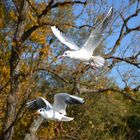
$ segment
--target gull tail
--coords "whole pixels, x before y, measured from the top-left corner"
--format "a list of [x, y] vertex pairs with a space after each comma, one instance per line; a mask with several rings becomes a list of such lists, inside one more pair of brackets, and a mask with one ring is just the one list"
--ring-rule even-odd
[[64, 115], [61, 119], [61, 121], [63, 121], [68, 122], [73, 120], [74, 118], [69, 117], [65, 116]]
[[104, 66], [105, 60], [103, 57], [99, 56], [92, 56], [92, 59], [90, 59], [94, 61], [90, 63], [92, 65], [90, 66], [100, 67]]

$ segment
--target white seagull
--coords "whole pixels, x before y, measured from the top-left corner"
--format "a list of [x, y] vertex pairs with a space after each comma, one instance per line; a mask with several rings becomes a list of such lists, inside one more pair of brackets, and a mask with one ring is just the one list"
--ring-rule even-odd
[[69, 39], [61, 32], [54, 26], [51, 26], [52, 31], [57, 38], [64, 44], [70, 48], [72, 50], [65, 51], [62, 57], [70, 57], [68, 58], [79, 60], [94, 67], [102, 67], [104, 65], [105, 59], [103, 57], [99, 56], [93, 56], [93, 53], [96, 47], [98, 47], [103, 39], [104, 32], [111, 20], [111, 18], [113, 14], [113, 8], [111, 7], [107, 14], [101, 23], [97, 25], [97, 26], [91, 33], [89, 37], [83, 46], [80, 48], [72, 41]]
[[34, 110], [38, 110], [37, 113], [41, 115], [44, 118], [50, 120], [64, 121], [69, 122], [67, 121], [71, 121], [75, 118], [73, 118], [66, 116], [66, 110], [67, 104], [83, 104], [84, 102], [83, 98], [82, 98], [68, 94], [69, 93], [59, 93], [54, 96], [54, 102], [53, 106], [46, 100], [42, 97], [37, 98], [37, 99], [27, 103], [26, 105], [29, 109]]

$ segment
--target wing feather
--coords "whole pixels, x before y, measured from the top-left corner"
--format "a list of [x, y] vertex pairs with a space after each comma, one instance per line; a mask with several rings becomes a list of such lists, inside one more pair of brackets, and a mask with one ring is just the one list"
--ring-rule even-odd
[[54, 98], [54, 102], [53, 109], [65, 115], [66, 115], [66, 108], [68, 104], [83, 104], [84, 102], [83, 98], [82, 98], [68, 94], [69, 93], [59, 93], [55, 95]]
[[37, 98], [37, 99], [27, 103], [26, 106], [28, 108], [31, 110], [37, 110], [41, 108], [43, 108], [47, 110], [52, 108], [52, 106], [48, 101], [41, 97]]
[[111, 7], [103, 21], [92, 31], [89, 37], [85, 43], [82, 47], [81, 50], [85, 50], [90, 54], [88, 55], [92, 55], [94, 50], [95, 50], [95, 48], [99, 46], [103, 39], [105, 29], [106, 29], [111, 20], [111, 18], [113, 14], [113, 8]]
[[51, 29], [54, 34], [61, 42], [67, 46], [72, 50], [79, 50], [80, 49], [73, 41], [69, 39], [61, 32], [54, 26], [51, 26]]

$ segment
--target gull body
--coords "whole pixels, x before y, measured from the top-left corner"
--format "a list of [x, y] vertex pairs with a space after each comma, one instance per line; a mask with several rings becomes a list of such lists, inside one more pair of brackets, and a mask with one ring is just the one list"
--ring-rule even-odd
[[44, 118], [48, 120], [59, 121], [71, 121], [75, 118], [68, 117], [54, 110], [46, 110], [42, 108], [43, 109], [40, 109], [36, 112], [39, 114]]
[[82, 47], [81, 48], [76, 45], [73, 41], [69, 39], [61, 32], [54, 26], [51, 27], [52, 31], [57, 38], [64, 44], [70, 48], [72, 50], [65, 51], [63, 55], [61, 56], [66, 57], [70, 57], [68, 58], [79, 60], [83, 62], [92, 66], [101, 67], [104, 65], [105, 61], [105, 59], [103, 57], [99, 56], [93, 56], [93, 53], [95, 49], [99, 46], [103, 39], [105, 29], [106, 29], [111, 20], [111, 18], [113, 14], [113, 8], [111, 7], [107, 14], [101, 23], [97, 25], [93, 31], [91, 33], [89, 37]]
[[49, 120], [64, 121], [71, 121], [75, 118], [73, 118], [66, 116], [66, 109], [68, 104], [83, 104], [84, 102], [83, 98], [78, 97], [73, 95], [71, 95], [67, 93], [59, 93], [54, 96], [54, 104], [52, 105], [46, 100], [42, 97], [40, 97], [34, 100], [27, 103], [26, 105], [29, 109], [33, 110], [37, 110], [37, 113], [41, 115], [44, 118]]
[[[67, 51], [62, 55], [65, 57], [71, 57], [69, 58], [74, 59], [87, 62], [87, 60], [88, 62], [91, 58], [92, 57], [87, 54], [89, 53], [84, 50], [78, 50], [76, 51]], [[77, 54], [78, 54], [78, 55], [77, 56]]]

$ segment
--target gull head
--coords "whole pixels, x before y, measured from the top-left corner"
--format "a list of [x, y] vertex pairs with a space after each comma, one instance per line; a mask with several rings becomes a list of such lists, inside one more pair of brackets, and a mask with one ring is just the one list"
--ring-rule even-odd
[[72, 57], [73, 53], [72, 51], [65, 51], [62, 56], [61, 54], [58, 58], [61, 59], [65, 57], [67, 57], [74, 58]]
[[39, 114], [44, 117], [46, 113], [46, 110], [43, 108], [42, 108], [38, 110], [37, 113], [38, 114]]
[[68, 51], [70, 50], [67, 51], [66, 50], [62, 56], [64, 57], [68, 57], [72, 58], [72, 51]]

